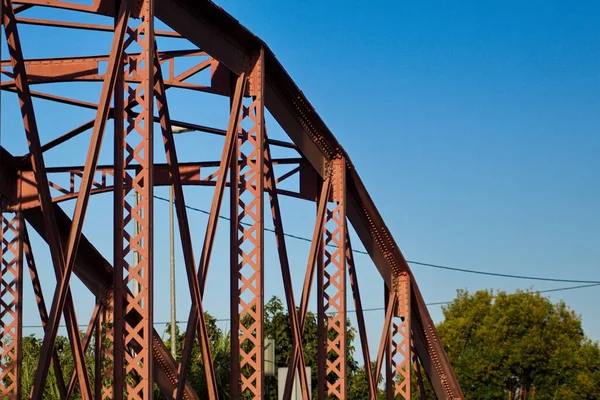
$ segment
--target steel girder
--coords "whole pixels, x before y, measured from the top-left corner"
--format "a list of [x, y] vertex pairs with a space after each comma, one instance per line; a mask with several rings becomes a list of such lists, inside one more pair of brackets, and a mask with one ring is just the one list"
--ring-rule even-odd
[[[91, 398], [151, 398], [153, 381], [171, 398], [197, 398], [186, 379], [191, 345], [197, 335], [200, 342], [210, 399], [218, 398], [203, 311], [203, 298], [216, 226], [225, 188], [230, 187], [231, 241], [232, 397], [263, 398], [263, 246], [265, 191], [269, 197], [288, 309], [299, 311], [289, 313], [294, 341], [284, 393], [290, 395], [294, 373], [298, 371], [304, 399], [308, 397], [304, 355], [301, 342], [312, 284], [316, 271], [319, 331], [318, 397], [346, 398], [346, 303], [348, 278], [357, 313], [359, 332], [372, 400], [376, 395], [382, 364], [386, 363], [387, 398], [410, 397], [410, 378], [413, 367], [422, 397], [421, 365], [438, 399], [461, 399], [462, 394], [410, 268], [383, 221], [349, 157], [264, 42], [210, 1], [175, 0], [109, 1], [97, 0], [88, 5], [52, 0], [3, 0], [3, 21], [11, 58], [2, 62], [0, 72], [11, 79], [2, 83], [2, 90], [18, 93], [31, 152], [17, 158], [0, 148], [0, 203], [4, 222], [2, 283], [11, 296], [3, 315], [11, 318], [12, 347], [4, 344], [1, 351], [16, 361], [0, 365], [3, 394], [15, 397], [19, 372], [23, 251], [35, 286], [37, 274], [23, 219], [49, 244], [58, 283], [49, 311], [42, 295], [37, 298], [39, 314], [47, 328], [32, 397], [41, 398], [45, 379], [51, 364], [57, 375], [62, 396], [68, 397], [77, 383], [84, 399]], [[152, 327], [153, 186], [173, 186], [192, 305], [181, 364], [177, 365]], [[29, 25], [114, 32], [110, 55], [84, 57], [25, 60], [20, 47], [18, 27]], [[279, 202], [280, 195], [316, 201], [318, 210], [301, 300], [297, 309], [292, 287]], [[374, 371], [371, 365], [357, 274], [346, 223], [350, 222], [385, 282], [387, 311]], [[170, 119], [166, 92], [169, 87], [226, 96], [232, 100], [228, 129], [206, 127]], [[46, 144], [40, 143], [32, 99], [39, 98], [96, 110], [96, 118]], [[114, 192], [115, 228], [114, 261], [110, 264], [81, 233], [90, 194]], [[172, 127], [176, 125], [226, 137], [220, 162], [178, 163]], [[215, 186], [215, 192], [197, 271], [195, 265], [182, 185]], [[85, 167], [45, 168], [43, 153], [90, 129], [93, 133]], [[33, 6], [62, 8], [114, 17], [115, 26], [23, 18], [17, 14]], [[32, 90], [30, 86], [73, 81], [99, 81], [104, 83], [98, 105]], [[79, 336], [69, 281], [74, 272], [98, 299], [83, 342]], [[53, 347], [61, 313], [66, 319], [76, 370], [67, 382], [62, 376]], [[108, 119], [115, 121], [115, 165], [98, 166], [98, 157]], [[199, 48], [186, 51], [160, 52], [154, 37], [184, 37]], [[267, 138], [264, 115], [267, 109], [292, 140], [292, 144]], [[168, 164], [153, 163], [153, 122], [160, 124]], [[92, 336], [106, 340], [96, 341], [96, 382], [90, 382], [83, 356]], [[178, 59], [201, 55], [207, 58], [175, 75], [174, 66]], [[271, 159], [271, 146], [297, 150], [298, 158]], [[296, 174], [300, 180], [300, 191], [281, 190], [276, 185]], [[210, 68], [211, 85], [192, 84], [187, 79]], [[56, 203], [76, 198], [77, 202], [72, 220]], [[155, 16], [171, 27], [173, 31], [153, 30]], [[273, 169], [278, 163], [296, 166], [278, 177]], [[134, 192], [142, 201], [129, 204], [125, 194]], [[54, 182], [52, 176], [68, 177], [68, 186]], [[137, 251], [138, 262], [128, 263], [128, 252]], [[141, 288], [136, 294], [129, 291], [131, 283]], [[218, 168], [202, 177], [202, 168]], [[142, 228], [131, 233], [133, 222]], [[109, 64], [101, 73], [100, 63]], [[99, 373], [110, 380], [99, 381]], [[153, 112], [155, 98], [158, 116]]]

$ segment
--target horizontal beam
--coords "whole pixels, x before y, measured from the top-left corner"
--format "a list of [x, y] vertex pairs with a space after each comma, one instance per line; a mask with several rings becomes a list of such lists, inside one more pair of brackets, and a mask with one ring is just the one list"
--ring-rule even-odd
[[[4, 204], [0, 204], [0, 209], [5, 210], [19, 209], [26, 210], [39, 207], [38, 189], [33, 173], [30, 168], [13, 166], [14, 174], [7, 172], [12, 168], [5, 164], [5, 159], [12, 159], [11, 155], [3, 150], [7, 157], [3, 157], [0, 166], [0, 170], [6, 178], [1, 181], [0, 192], [6, 200]], [[56, 203], [76, 198], [78, 194], [78, 183], [75, 178], [80, 179], [83, 173], [83, 166], [72, 166], [68, 167], [48, 167], [47, 172], [49, 176], [50, 185], [59, 195], [53, 195], [52, 201]], [[218, 175], [219, 161], [211, 161], [207, 162], [187, 163], [178, 163], [183, 185], [192, 186], [215, 186]], [[97, 166], [95, 180], [92, 187], [92, 194], [98, 194], [113, 191], [112, 180], [114, 170], [112, 166]], [[168, 164], [154, 164], [154, 186], [171, 186], [171, 181]], [[307, 169], [299, 168], [305, 161], [301, 158], [273, 159], [273, 165], [287, 165], [295, 167], [296, 172], [299, 176]], [[286, 196], [310, 200], [310, 194], [303, 192], [300, 184], [300, 190], [296, 192], [288, 190], [278, 189], [278, 194]], [[57, 183], [69, 181], [69, 187], [64, 187]], [[281, 174], [287, 178], [287, 173]], [[136, 166], [128, 168], [134, 170]], [[20, 197], [16, 198], [18, 192]]]
[[[79, 22], [37, 19], [31, 18], [17, 18], [17, 22], [20, 24], [27, 25], [42, 26], [60, 28], [84, 30], [104, 32], [114, 32], [114, 26], [97, 24], [77, 23]], [[159, 37], [182, 38], [182, 36], [176, 32], [169, 31], [155, 30], [155, 36]]]
[[[105, 54], [103, 55], [97, 55], [73, 57], [34, 58], [24, 60], [26, 67], [31, 68], [42, 65], [45, 66], [58, 65], [63, 67], [70, 64], [87, 63], [107, 62], [110, 56]], [[167, 51], [159, 52], [159, 61], [164, 61], [173, 59], [177, 57], [203, 56], [208, 57], [208, 53], [195, 49], [188, 50]], [[8, 67], [12, 66], [10, 60], [2, 60], [0, 63], [1, 66]], [[128, 53], [127, 57], [135, 58], [139, 56], [139, 53]]]
[[[68, 98], [40, 92], [32, 91], [31, 93], [32, 97], [60, 103], [73, 106], [94, 110], [98, 108], [97, 104]], [[221, 136], [225, 136], [226, 132], [225, 130], [218, 128], [210, 127], [193, 123], [172, 119], [171, 121], [172, 125], [182, 127], [193, 131], [197, 131]], [[274, 139], [267, 139], [267, 143], [271, 146], [273, 146], [292, 149], [298, 151], [298, 147], [293, 143], [283, 141]], [[11, 84], [1, 89], [11, 92], [16, 93], [16, 89]], [[154, 116], [154, 122], [160, 122], [158, 116]], [[137, 116], [136, 112], [130, 112], [132, 116]], [[113, 109], [110, 110], [112, 116]]]

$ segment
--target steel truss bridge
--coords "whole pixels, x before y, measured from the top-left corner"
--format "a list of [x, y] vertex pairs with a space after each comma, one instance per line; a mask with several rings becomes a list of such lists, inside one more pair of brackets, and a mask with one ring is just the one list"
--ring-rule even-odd
[[[42, 398], [50, 368], [55, 370], [61, 397], [69, 398], [77, 386], [83, 399], [151, 399], [155, 382], [168, 399], [199, 399], [186, 378], [190, 367], [192, 342], [199, 340], [210, 400], [219, 398], [204, 312], [203, 297], [221, 207], [230, 207], [230, 238], [231, 398], [264, 398], [264, 218], [272, 219], [287, 310], [293, 338], [284, 395], [289, 399], [296, 370], [304, 400], [309, 397], [302, 340], [311, 292], [318, 304], [318, 398], [347, 399], [347, 306], [353, 300], [371, 400], [375, 399], [382, 373], [388, 398], [411, 398], [411, 376], [415, 376], [421, 398], [425, 398], [423, 382], [428, 379], [438, 399], [459, 399], [463, 396], [411, 270], [343, 148], [264, 42], [209, 0], [94, 0], [88, 3], [53, 0], [3, 0], [2, 22], [9, 51], [1, 61], [2, 91], [17, 93], [29, 154], [15, 155], [1, 147], [0, 170], [1, 241], [0, 326], [1, 345], [0, 390], [2, 399]], [[172, 187], [191, 304], [181, 361], [175, 361], [153, 326], [154, 281], [153, 198], [155, 185]], [[33, 25], [59, 30], [112, 32], [110, 54], [67, 58], [25, 59], [19, 35]], [[283, 195], [314, 202], [317, 209], [302, 293], [294, 296], [280, 204]], [[171, 87], [230, 98], [229, 120], [224, 130], [171, 119], [167, 92]], [[23, 285], [27, 269], [32, 280], [37, 308], [44, 326], [43, 343], [31, 394], [21, 393]], [[376, 268], [382, 283], [381, 296], [387, 299], [383, 326], [366, 325], [347, 223], [352, 226]], [[33, 99], [43, 99], [93, 110], [96, 118], [46, 143], [41, 143]], [[107, 259], [82, 232], [91, 194], [112, 193], [114, 242], [112, 260]], [[179, 162], [173, 134], [173, 126], [224, 136], [222, 152], [211, 161]], [[202, 247], [193, 249], [183, 187], [188, 184], [215, 187]], [[87, 131], [92, 133], [84, 166], [46, 167], [44, 153]], [[33, 228], [47, 244], [57, 282], [52, 299], [44, 296], [27, 229]], [[97, 104], [34, 90], [54, 83], [99, 81], [102, 89]], [[98, 300], [85, 335], [80, 337], [76, 316], [77, 295], [69, 287], [75, 274]], [[55, 347], [61, 316], [65, 321], [75, 367], [72, 376], [63, 376]], [[82, 20], [34, 19], [18, 15], [34, 6], [76, 11]], [[114, 163], [99, 166], [99, 156], [108, 123], [114, 128]], [[194, 47], [186, 51], [161, 51], [156, 40], [162, 37], [187, 39]], [[290, 139], [285, 141], [268, 138], [264, 113], [269, 112]], [[87, 366], [84, 354], [95, 334], [105, 339], [95, 343], [95, 366]], [[89, 24], [82, 18], [90, 13], [112, 18], [113, 24]], [[192, 56], [203, 56], [202, 61], [175, 74], [175, 65]], [[380, 338], [376, 361], [372, 366], [367, 334]], [[294, 158], [272, 158], [271, 150], [284, 147], [298, 153]], [[193, 84], [190, 78], [203, 71], [210, 71], [210, 85]], [[73, 216], [68, 216], [58, 203], [71, 199], [75, 201]], [[165, 150], [166, 164], [154, 163], [154, 153]], [[296, 179], [296, 190], [282, 189], [280, 183]], [[155, 134], [161, 136], [165, 148], [153, 148]], [[157, 18], [172, 29], [160, 30], [153, 28]], [[87, 371], [94, 367], [97, 372], [93, 383]], [[278, 165], [288, 165], [288, 173], [278, 173]], [[140, 289], [135, 295], [131, 288], [134, 283]], [[228, 192], [229, 204], [222, 204]]]

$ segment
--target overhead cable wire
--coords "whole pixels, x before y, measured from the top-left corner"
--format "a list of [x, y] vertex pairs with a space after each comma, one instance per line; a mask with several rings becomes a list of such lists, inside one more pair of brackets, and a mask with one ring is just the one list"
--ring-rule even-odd
[[[589, 284], [594, 286], [596, 285], [600, 285], [600, 281], [587, 280], [565, 279], [544, 277], [528, 276], [511, 274], [507, 274], [469, 269], [452, 267], [444, 265], [421, 262], [422, 261], [406, 260], [409, 264], [457, 272], [491, 276], [506, 278], [552, 282], [573, 283]], [[310, 243], [312, 239], [288, 233], [284, 233], [284, 236], [294, 239]], [[187, 205], [186, 208], [206, 215], [210, 215], [210, 212], [202, 209]], [[370, 255], [367, 251], [353, 249], [354, 254]], [[168, 202], [169, 200], [160, 196], [154, 195], [155, 198], [162, 201]], [[219, 215], [219, 218], [226, 220], [230, 220], [230, 218], [225, 216]], [[266, 228], [263, 230], [275, 233], [274, 229]], [[242, 224], [249, 225], [248, 223], [239, 222]]]
[[[541, 290], [531, 292], [533, 293], [539, 294], [546, 293], [564, 291], [574, 290], [598, 286], [600, 286], [600, 282], [599, 284], [592, 284], [573, 286], [551, 289]], [[450, 304], [454, 301], [441, 301], [439, 302], [434, 302], [426, 303], [426, 306], [434, 306]], [[363, 312], [383, 311], [386, 308], [382, 307], [376, 307], [372, 308], [363, 308]], [[23, 328], [33, 329], [34, 328], [42, 328], [42, 325], [23, 325]], [[165, 325], [171, 322], [169, 321], [155, 321], [154, 324], [157, 325]], [[220, 318], [215, 320], [218, 322], [225, 322], [230, 321], [230, 318]], [[354, 313], [358, 310], [353, 309], [351, 310], [347, 310], [347, 313]], [[175, 321], [179, 324], [187, 324], [187, 321]], [[60, 325], [61, 327], [65, 327], [67, 325]]]
[[[581, 285], [534, 291], [533, 293], [549, 293], [574, 290], [600, 286], [600, 282], [596, 281], [571, 280], [567, 279], [559, 279], [540, 277], [535, 277], [495, 273], [467, 269], [457, 268], [440, 265], [407, 260], [408, 263], [422, 266], [475, 274], [496, 276], [510, 278], [524, 279], [557, 282], [580, 283], [585, 283]], [[311, 239], [296, 235], [284, 233], [284, 235], [294, 239], [311, 242]], [[208, 215], [210, 215], [210, 212], [192, 206], [186, 205], [188, 209]], [[434, 302], [426, 303], [427, 306], [434, 306], [450, 304], [453, 301], [442, 301], [440, 302]], [[385, 307], [377, 307], [375, 308], [364, 308], [362, 312], [382, 311]], [[43, 328], [43, 325], [22, 325], [25, 329]], [[168, 202], [169, 200], [160, 196], [154, 195], [155, 199]], [[353, 250], [354, 253], [369, 255], [366, 251]], [[230, 321], [229, 317], [215, 320], [218, 322], [223, 322]], [[155, 325], [165, 325], [171, 322], [154, 322]], [[218, 218], [229, 220], [229, 218], [221, 215]], [[355, 313], [357, 310], [348, 310], [347, 313]], [[188, 321], [177, 321], [178, 324], [184, 324]], [[266, 230], [274, 233], [274, 229], [264, 228]], [[66, 325], [60, 325], [62, 328]]]

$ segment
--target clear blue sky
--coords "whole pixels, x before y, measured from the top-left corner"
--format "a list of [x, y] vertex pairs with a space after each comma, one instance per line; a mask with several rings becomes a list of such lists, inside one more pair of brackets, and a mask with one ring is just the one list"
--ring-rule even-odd
[[[220, 1], [222, 6], [267, 42], [351, 156], [385, 220], [407, 258], [495, 272], [600, 280], [600, 5], [596, 1], [408, 2], [284, 2], [274, 1], [244, 2]], [[451, 300], [456, 288], [496, 288], [510, 290], [532, 286], [539, 290], [568, 285], [475, 276], [414, 267], [427, 301]], [[582, 315], [587, 334], [600, 340], [600, 324], [594, 304], [600, 301], [599, 287], [551, 295], [552, 300], [563, 299]], [[440, 318], [440, 312], [432, 307], [433, 316]]]
[[[343, 2], [218, 1], [223, 8], [266, 41], [350, 155], [392, 233], [408, 259], [495, 272], [574, 279], [600, 280], [600, 27], [600, 4], [594, 1], [410, 2]], [[514, 290], [518, 288], [550, 289], [567, 285], [469, 275], [414, 266], [413, 270], [427, 302], [452, 300], [457, 288]], [[23, 41], [27, 57], [107, 52], [111, 37], [104, 34], [57, 33], [39, 28], [23, 29]], [[227, 228], [224, 224], [218, 235], [207, 294], [207, 309], [219, 318], [228, 316], [227, 291]], [[175, 91], [170, 100], [175, 116], [223, 128], [227, 119], [227, 100], [189, 102]], [[563, 300], [582, 316], [587, 335], [600, 340], [600, 323], [595, 305], [600, 301], [600, 287], [551, 294], [552, 300]], [[94, 116], [88, 112], [64, 114], [65, 107], [35, 102], [45, 141]], [[168, 320], [166, 219], [157, 223], [157, 283], [156, 320]], [[85, 232], [111, 260], [111, 232], [96, 228], [111, 212], [110, 197], [100, 196], [93, 199]], [[6, 132], [23, 132], [14, 97], [3, 93], [2, 144], [17, 154], [24, 152], [24, 139]], [[290, 201], [283, 204], [288, 232], [310, 236], [310, 216], [314, 216], [314, 206]], [[381, 284], [366, 257], [357, 255], [366, 308], [382, 306]], [[191, 136], [177, 138], [182, 157], [187, 161], [217, 158], [221, 141], [210, 138], [199, 147]], [[78, 153], [48, 152], [48, 164], [82, 163], [89, 135], [68, 144]], [[289, 240], [295, 280], [302, 280], [308, 245]], [[267, 250], [267, 295], [281, 294], [272, 243]], [[185, 319], [190, 296], [183, 286], [183, 266], [178, 262], [178, 319]], [[210, 204], [210, 190], [188, 189], [188, 202], [205, 210]], [[202, 214], [190, 214], [198, 254], [206, 219]], [[51, 296], [53, 283], [46, 250], [40, 245], [35, 249], [45, 267], [47, 296]], [[98, 85], [89, 84], [76, 92], [81, 99], [97, 101]], [[112, 141], [108, 131], [102, 160], [110, 161]], [[31, 9], [31, 17], [63, 14]], [[49, 92], [65, 93], [75, 86], [63, 85]], [[371, 312], [368, 320], [375, 325], [381, 317], [378, 312]], [[25, 324], [38, 324], [38, 319], [32, 314], [25, 316]], [[441, 320], [440, 307], [430, 307], [435, 320]], [[159, 202], [155, 210], [166, 218], [166, 206]], [[38, 43], [30, 32], [47, 32]], [[77, 281], [73, 290], [86, 295]], [[370, 341], [378, 341], [378, 326]], [[73, 204], [63, 205], [71, 213]], [[90, 310], [93, 299], [85, 300]], [[161, 187], [156, 194], [167, 195]], [[82, 322], [90, 312], [82, 312]], [[165, 158], [156, 151], [159, 161]]]

